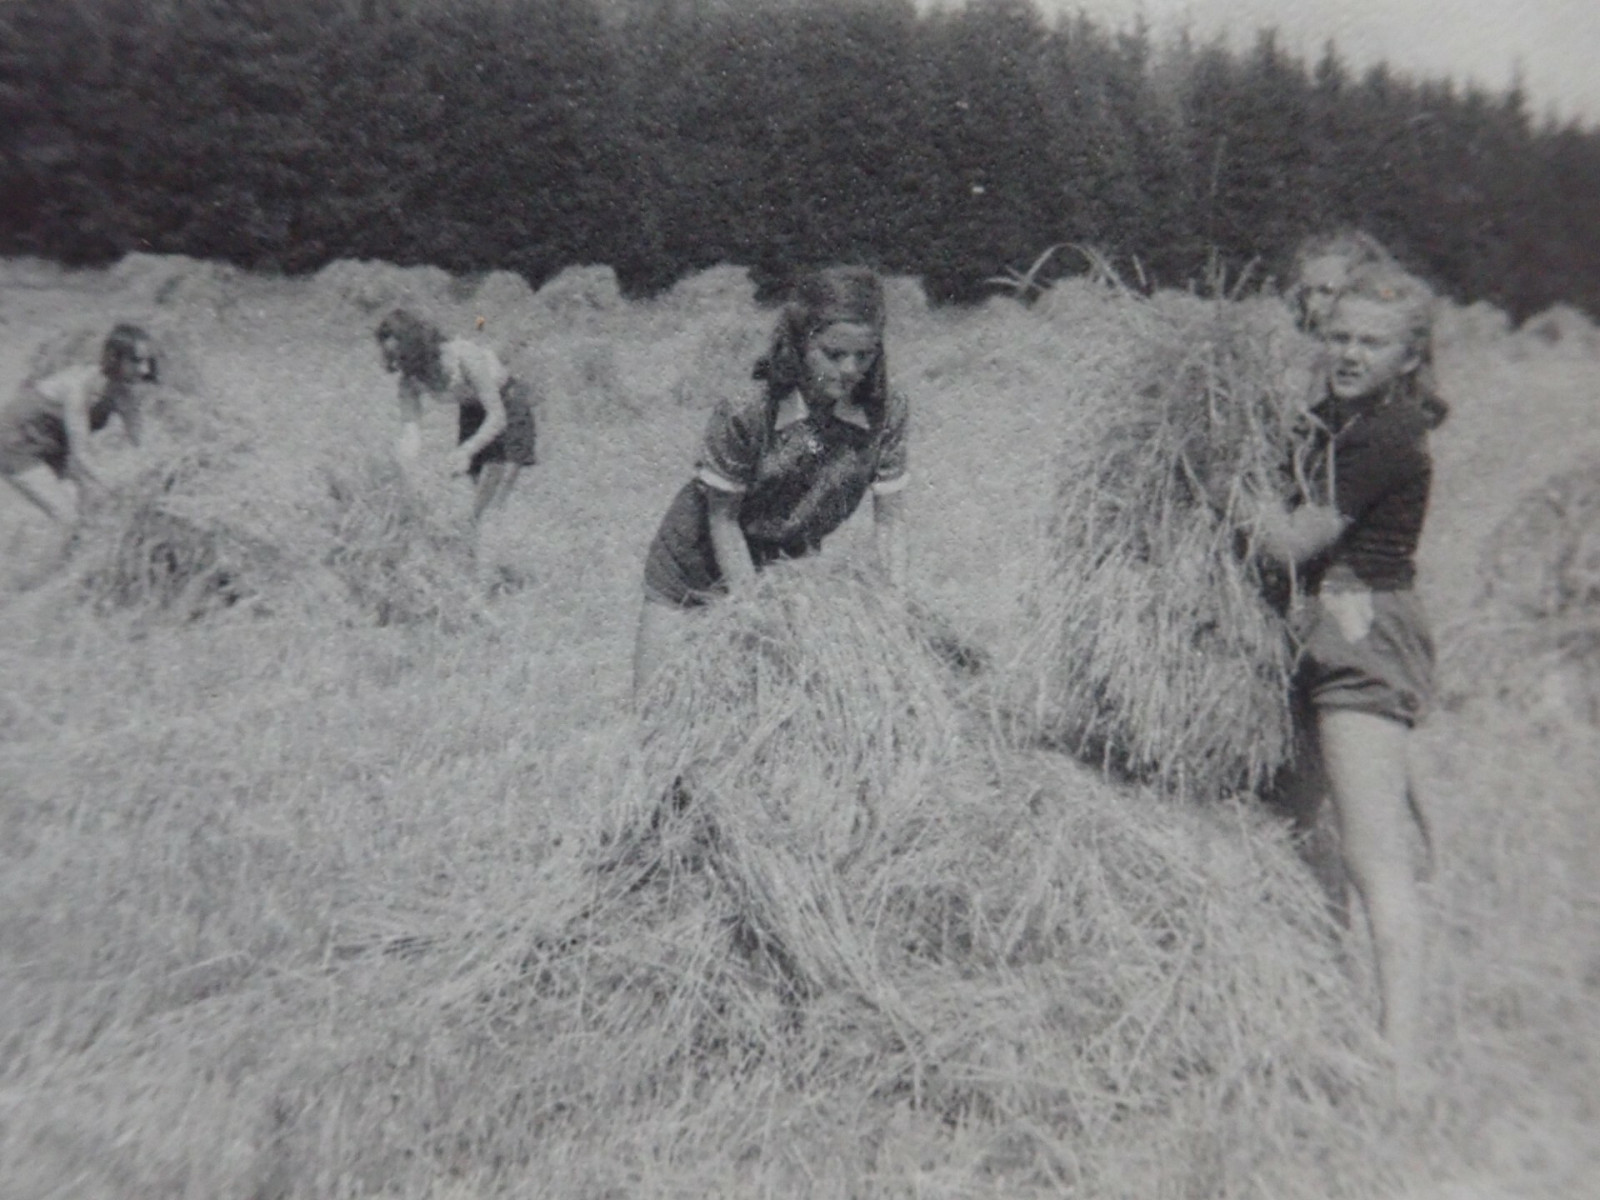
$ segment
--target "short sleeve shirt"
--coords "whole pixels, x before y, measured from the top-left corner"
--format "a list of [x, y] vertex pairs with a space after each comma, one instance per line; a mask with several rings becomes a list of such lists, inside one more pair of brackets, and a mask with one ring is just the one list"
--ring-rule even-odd
[[707, 489], [741, 496], [740, 525], [751, 543], [798, 548], [815, 546], [853, 513], [869, 490], [885, 495], [902, 489], [908, 482], [907, 439], [909, 407], [901, 394], [890, 391], [881, 421], [874, 423], [860, 407], [840, 405], [831, 412], [811, 411], [797, 391], [774, 404], [757, 389], [749, 394], [718, 406], [709, 422], [696, 466], [696, 480]]
[[740, 496], [739, 521], [755, 565], [808, 553], [855, 511], [868, 491], [887, 495], [906, 487], [909, 406], [903, 396], [891, 390], [879, 422], [855, 407], [836, 409], [831, 413], [812, 413], [797, 394], [774, 403], [763, 391], [754, 388], [747, 394], [719, 405], [708, 423], [693, 478], [681, 488], [668, 509], [646, 556], [645, 583], [647, 594], [671, 604], [698, 604], [720, 590], [721, 574], [710, 535], [709, 498], [714, 493]]

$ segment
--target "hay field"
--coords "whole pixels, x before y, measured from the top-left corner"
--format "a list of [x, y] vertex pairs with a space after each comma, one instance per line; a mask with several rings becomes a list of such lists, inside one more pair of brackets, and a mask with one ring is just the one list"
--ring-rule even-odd
[[[1479, 549], [1529, 488], [1600, 455], [1600, 362], [1590, 337], [1513, 334], [1471, 309], [1450, 323], [1438, 366], [1455, 415], [1434, 440], [1438, 471], [1421, 571], [1445, 657], [1449, 703], [1416, 738], [1416, 765], [1441, 853], [1430, 909], [1429, 1105], [1397, 1114], [1383, 1098], [1358, 935], [1341, 941], [1276, 825], [1248, 804], [1179, 805], [1041, 752], [997, 745], [969, 683], [949, 678], [906, 625], [848, 582], [870, 539], [859, 519], [832, 541], [822, 563], [707, 624], [697, 665], [637, 724], [627, 713], [629, 658], [643, 550], [690, 461], [710, 401], [758, 350], [766, 323], [739, 271], [710, 271], [651, 304], [623, 303], [605, 271], [570, 272], [535, 295], [517, 280], [344, 263], [301, 281], [255, 278], [193, 262], [136, 256], [103, 273], [0, 263], [0, 388], [8, 397], [40, 342], [129, 317], [148, 321], [185, 367], [158, 399], [158, 434], [141, 450], [101, 435], [120, 505], [91, 513], [74, 548], [6, 491], [0, 505], [0, 1195], [26, 1197], [918, 1196], [1580, 1198], [1600, 1173], [1600, 747], [1563, 688], [1504, 687], [1479, 647], [1498, 617], [1480, 603]], [[1021, 620], [1061, 442], [1075, 431], [1063, 379], [1085, 362], [1081, 294], [1052, 305], [929, 313], [912, 285], [894, 287], [891, 368], [915, 406], [913, 589], [966, 640], [1004, 646]], [[460, 553], [468, 497], [424, 466], [406, 478], [388, 460], [395, 408], [369, 329], [401, 296], [490, 341], [542, 390], [539, 463], [483, 534], [476, 565]], [[750, 677], [714, 670], [719, 647], [816, 645], [838, 638], [839, 654], [758, 655]], [[696, 804], [652, 822], [673, 781], [687, 780]], [[445, 412], [424, 424], [432, 450], [451, 440]]]

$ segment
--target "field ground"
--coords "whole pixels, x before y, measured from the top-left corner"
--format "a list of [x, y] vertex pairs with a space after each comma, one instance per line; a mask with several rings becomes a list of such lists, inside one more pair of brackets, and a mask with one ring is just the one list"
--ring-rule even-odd
[[[522, 582], [484, 603], [469, 564], [444, 558], [406, 584], [436, 619], [380, 623], [334, 580], [281, 571], [257, 594], [188, 622], [148, 605], [97, 610], [51, 529], [9, 493], [0, 494], [0, 857], [0, 1195], [21, 1197], [818, 1195], [1216, 1195], [1190, 1165], [1153, 1163], [1140, 1183], [1083, 1185], [1014, 1147], [1044, 1134], [931, 1120], [892, 1096], [812, 1097], [779, 1082], [660, 1100], [660, 1117], [623, 1127], [603, 1113], [519, 1116], [515, 1030], [475, 1022], [448, 970], [371, 950], [417, 936], [434, 945], [540, 906], [539, 880], [596, 822], [596, 791], [628, 733], [628, 674], [643, 547], [692, 458], [710, 395], [759, 348], [766, 321], [727, 271], [648, 306], [583, 294], [557, 304], [515, 295], [503, 305], [427, 274], [380, 269], [306, 281], [252, 279], [184, 262], [142, 259], [109, 272], [69, 273], [31, 262], [0, 264], [0, 393], [9, 397], [41, 340], [135, 314], [182, 350], [193, 391], [164, 395], [172, 438], [140, 451], [102, 434], [108, 472], [133, 488], [158, 454], [182, 455], [185, 427], [213, 447], [190, 497], [297, 560], [296, 521], [331, 546], [329, 481], [395, 489], [393, 383], [381, 373], [369, 330], [382, 303], [412, 287], [458, 330], [475, 324], [544, 389], [539, 462], [483, 534], [479, 557]], [[1443, 347], [1439, 373], [1456, 411], [1434, 441], [1438, 470], [1421, 571], [1448, 666], [1447, 703], [1419, 732], [1415, 759], [1441, 851], [1430, 903], [1430, 1102], [1416, 1113], [1367, 1115], [1386, 1195], [1421, 1200], [1592, 1197], [1600, 1157], [1600, 738], [1557, 689], [1506, 691], [1487, 664], [1451, 654], [1480, 618], [1479, 547], [1520, 496], [1559, 470], [1600, 457], [1600, 360], [1588, 346], [1501, 334]], [[915, 403], [913, 590], [977, 643], [996, 641], [1016, 616], [1055, 446], [1071, 425], [1054, 389], [1071, 326], [1002, 301], [969, 313], [927, 312], [898, 288], [890, 366]], [[460, 534], [465, 494], [424, 468], [405, 487], [431, 501], [441, 535]], [[1309, 1174], [1277, 1194], [1229, 1183], [1226, 1195], [1378, 1195]], [[830, 557], [861, 554], [869, 533], [858, 519], [829, 546]], [[449, 442], [445, 413], [425, 425], [430, 448]]]

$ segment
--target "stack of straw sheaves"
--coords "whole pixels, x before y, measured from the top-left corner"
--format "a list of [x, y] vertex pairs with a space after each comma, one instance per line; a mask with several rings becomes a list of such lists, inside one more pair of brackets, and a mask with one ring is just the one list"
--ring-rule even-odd
[[77, 536], [72, 574], [82, 596], [98, 609], [195, 619], [241, 603], [255, 612], [290, 610], [388, 624], [425, 623], [465, 627], [483, 616], [465, 513], [445, 502], [441, 481], [408, 476], [395, 462], [373, 455], [350, 460], [335, 448], [295, 445], [269, 422], [255, 423], [241, 413], [223, 413], [201, 398], [170, 404], [147, 421], [144, 447], [124, 477], [110, 479], [111, 493], [93, 498]]
[[1264, 597], [1268, 585], [1246, 542], [1251, 495], [1281, 494], [1292, 481], [1283, 477], [1304, 444], [1316, 351], [1275, 299], [1228, 300], [1165, 292], [1150, 299], [1114, 292], [1051, 313], [1063, 324], [1061, 372], [1064, 435], [1025, 616], [1006, 673], [1006, 705], [1016, 737], [1071, 747], [1137, 778], [1158, 780], [1180, 794], [1203, 798], [1262, 784], [1286, 758], [1290, 749], [1289, 684], [1294, 659], [1282, 616]]
[[[650, 692], [640, 736], [595, 783], [603, 833], [561, 852], [496, 907], [522, 915], [483, 933], [440, 981], [450, 1005], [491, 1023], [501, 1055], [511, 1040], [530, 1048], [518, 1095], [537, 1121], [574, 1111], [624, 1126], [678, 1112], [701, 1127], [716, 1097], [797, 1088], [821, 1110], [863, 1114], [901, 1104], [1025, 1148], [1024, 1161], [976, 1167], [991, 1182], [1006, 1171], [1088, 1195], [1294, 1195], [1332, 1163], [1355, 1190], [1374, 1175], [1360, 1101], [1372, 1081], [1368, 1026], [1338, 967], [1320, 899], [1275, 826], [1239, 805], [1192, 806], [1118, 786], [1061, 756], [999, 749], [952, 697], [950, 680], [900, 605], [858, 578], [801, 565], [770, 569], [755, 588], [702, 614], [685, 652]], [[460, 947], [458, 919], [438, 939]]]
[[1555, 686], [1559, 702], [1593, 723], [1600, 722], [1600, 462], [1588, 462], [1559, 473], [1524, 496], [1484, 542], [1482, 560], [1483, 590], [1459, 634], [1447, 642], [1446, 670], [1524, 705], [1541, 701], [1541, 693]]

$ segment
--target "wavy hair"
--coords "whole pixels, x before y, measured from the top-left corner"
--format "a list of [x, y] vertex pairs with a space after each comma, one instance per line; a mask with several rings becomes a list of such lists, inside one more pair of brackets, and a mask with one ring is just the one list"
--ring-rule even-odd
[[1438, 299], [1427, 283], [1390, 262], [1357, 266], [1349, 272], [1339, 294], [1339, 301], [1355, 297], [1392, 308], [1403, 321], [1410, 348], [1419, 358], [1419, 368], [1412, 373], [1410, 386], [1432, 428], [1438, 427], [1449, 414], [1449, 405], [1438, 393], [1436, 377], [1433, 368], [1433, 332]]
[[[107, 381], [101, 400], [108, 410], [121, 414], [131, 440], [137, 443], [140, 437], [141, 417], [139, 396], [124, 370], [125, 363], [145, 361], [149, 370], [140, 377], [145, 382], [157, 382], [159, 375], [158, 360], [150, 349], [152, 338], [141, 326], [127, 322], [121, 322], [114, 326], [102, 344], [100, 358], [100, 371]], [[140, 352], [141, 345], [146, 350], [143, 356]]]
[[807, 371], [804, 354], [812, 336], [836, 322], [868, 325], [878, 337], [879, 349], [874, 365], [859, 383], [851, 400], [865, 411], [875, 425], [882, 422], [887, 403], [887, 371], [882, 342], [886, 316], [882, 282], [873, 270], [857, 266], [835, 266], [808, 272], [797, 281], [791, 298], [779, 313], [767, 352], [758, 360], [752, 375], [767, 384], [768, 398], [773, 403], [805, 385]]
[[397, 307], [384, 317], [376, 329], [375, 336], [380, 345], [386, 338], [393, 337], [399, 345], [397, 359], [402, 377], [436, 391], [446, 385], [440, 354], [444, 338], [436, 326], [402, 307]]

